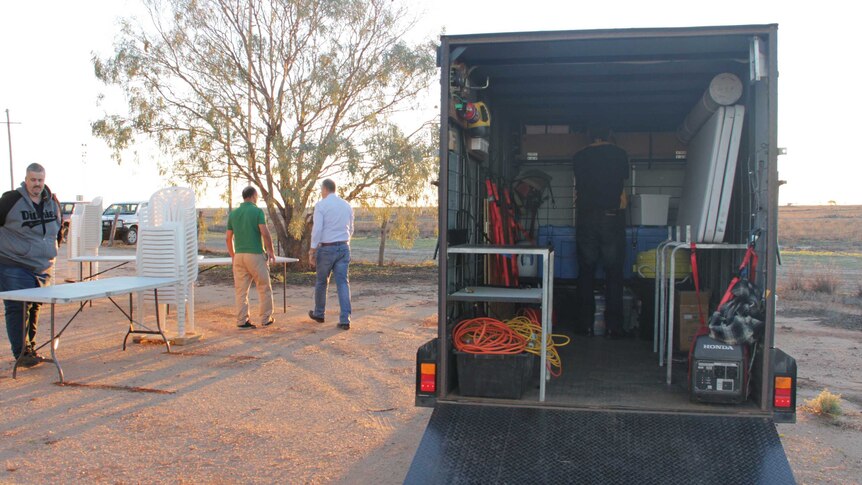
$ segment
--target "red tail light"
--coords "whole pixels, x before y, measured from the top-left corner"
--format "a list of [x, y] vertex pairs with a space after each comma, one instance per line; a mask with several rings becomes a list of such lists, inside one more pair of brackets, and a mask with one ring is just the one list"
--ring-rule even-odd
[[432, 363], [421, 363], [420, 368], [420, 392], [425, 392], [432, 393], [436, 392], [436, 364]]
[[775, 377], [774, 404], [774, 408], [790, 408], [792, 405], [792, 378], [788, 377]]

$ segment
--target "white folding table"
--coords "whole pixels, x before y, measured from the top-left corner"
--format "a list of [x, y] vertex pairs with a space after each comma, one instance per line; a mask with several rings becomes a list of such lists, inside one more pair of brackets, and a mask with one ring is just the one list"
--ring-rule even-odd
[[[283, 282], [282, 286], [283, 292], [283, 313], [286, 313], [286, 292], [287, 270], [287, 264], [300, 261], [296, 258], [287, 257], [281, 256], [275, 256], [275, 264], [283, 264]], [[200, 273], [216, 266], [227, 266], [232, 265], [232, 258], [228, 257], [204, 257], [198, 260], [199, 266], [208, 266], [210, 267], [198, 272]]]
[[[69, 261], [78, 263], [79, 267], [78, 276], [78, 281], [82, 281], [90, 279], [133, 262], [137, 259], [135, 255], [90, 255], [88, 256], [81, 256], [70, 258]], [[116, 265], [94, 274], [92, 272], [92, 262], [118, 263]], [[84, 263], [89, 263], [90, 272], [88, 276], [84, 278], [83, 269]]]
[[[90, 279], [128, 264], [136, 261], [136, 255], [105, 255], [101, 256], [82, 256], [68, 259], [79, 264], [79, 281]], [[216, 266], [228, 266], [232, 265], [232, 259], [229, 257], [211, 257], [199, 256], [198, 263], [199, 266], [209, 266], [198, 273], [203, 272]], [[275, 256], [275, 263], [283, 265], [283, 282], [282, 286], [283, 300], [283, 312], [286, 313], [286, 294], [287, 264], [300, 261], [296, 258], [280, 256]], [[83, 267], [84, 263], [88, 263], [92, 264], [94, 262], [118, 263], [116, 265], [94, 274], [92, 272], [86, 277], [83, 276]]]
[[[61, 383], [64, 383], [64, 374], [56, 355], [60, 335], [82, 311], [84, 302], [98, 298], [108, 298], [129, 320], [129, 329], [123, 341], [123, 350], [125, 350], [129, 334], [156, 334], [162, 337], [169, 353], [170, 345], [161, 327], [157, 310], [156, 321], [157, 330], [136, 329], [133, 314], [133, 304], [132, 299], [135, 292], [153, 290], [155, 297], [156, 307], [158, 307], [158, 289], [164, 287], [176, 284], [177, 280], [173, 278], [162, 278], [130, 276], [89, 281], [34, 288], [0, 292], [0, 299], [4, 300], [19, 301], [23, 303], [45, 303], [51, 305], [50, 316], [50, 340], [38, 348], [50, 343], [51, 360], [57, 368]], [[58, 333], [55, 332], [55, 306], [57, 304], [79, 303], [79, 309]], [[112, 297], [120, 296], [129, 294], [129, 310], [128, 314]], [[27, 312], [24, 312], [23, 334], [26, 338], [29, 332], [29, 325], [26, 319]], [[24, 352], [13, 367], [13, 379], [17, 374], [17, 369]]]

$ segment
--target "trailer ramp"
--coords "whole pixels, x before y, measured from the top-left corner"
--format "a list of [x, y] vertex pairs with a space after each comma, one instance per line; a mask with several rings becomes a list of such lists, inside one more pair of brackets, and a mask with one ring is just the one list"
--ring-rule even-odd
[[754, 417], [573, 410], [437, 403], [405, 480], [407, 484], [457, 484], [462, 483], [529, 484], [795, 484], [794, 478], [772, 420], [764, 417]]

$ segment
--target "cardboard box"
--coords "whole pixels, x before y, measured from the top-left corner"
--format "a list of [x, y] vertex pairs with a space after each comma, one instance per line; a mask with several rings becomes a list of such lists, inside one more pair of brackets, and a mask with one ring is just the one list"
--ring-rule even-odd
[[[698, 305], [698, 299], [695, 291], [677, 291], [675, 297], [674, 326], [674, 340], [675, 350], [682, 352], [688, 352], [694, 337], [700, 326], [700, 315]], [[711, 313], [709, 305], [711, 294], [710, 289], [702, 289], [700, 293], [701, 308], [703, 312], [704, 321], [708, 322]]]
[[578, 134], [535, 134], [521, 136], [521, 156], [526, 157], [528, 153], [532, 152], [537, 153], [539, 160], [544, 159], [569, 159], [573, 157], [575, 153], [586, 145], [586, 136]]
[[677, 151], [686, 151], [686, 146], [681, 143], [676, 136], [676, 132], [656, 132], [652, 133], [644, 132], [632, 132], [628, 133], [614, 133], [615, 142], [628, 153], [630, 159], [673, 159], [677, 157]]

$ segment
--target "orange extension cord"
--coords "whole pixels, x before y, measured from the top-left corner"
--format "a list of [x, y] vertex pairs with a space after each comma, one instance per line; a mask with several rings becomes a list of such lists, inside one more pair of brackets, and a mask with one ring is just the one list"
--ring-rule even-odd
[[469, 353], [480, 354], [516, 354], [521, 353], [526, 349], [527, 339], [517, 333], [504, 323], [492, 318], [482, 317], [462, 321], [454, 328], [453, 339], [456, 350]]
[[[456, 350], [463, 352], [477, 354], [517, 354], [523, 352], [528, 352], [540, 356], [541, 327], [539, 310], [532, 308], [525, 308], [520, 311], [520, 316], [504, 322], [493, 318], [483, 317], [465, 320], [457, 324], [453, 333], [453, 339]], [[571, 340], [564, 335], [552, 334], [547, 342], [547, 364], [550, 374], [555, 377], [559, 377], [562, 372], [562, 363], [557, 348], [568, 344]]]

